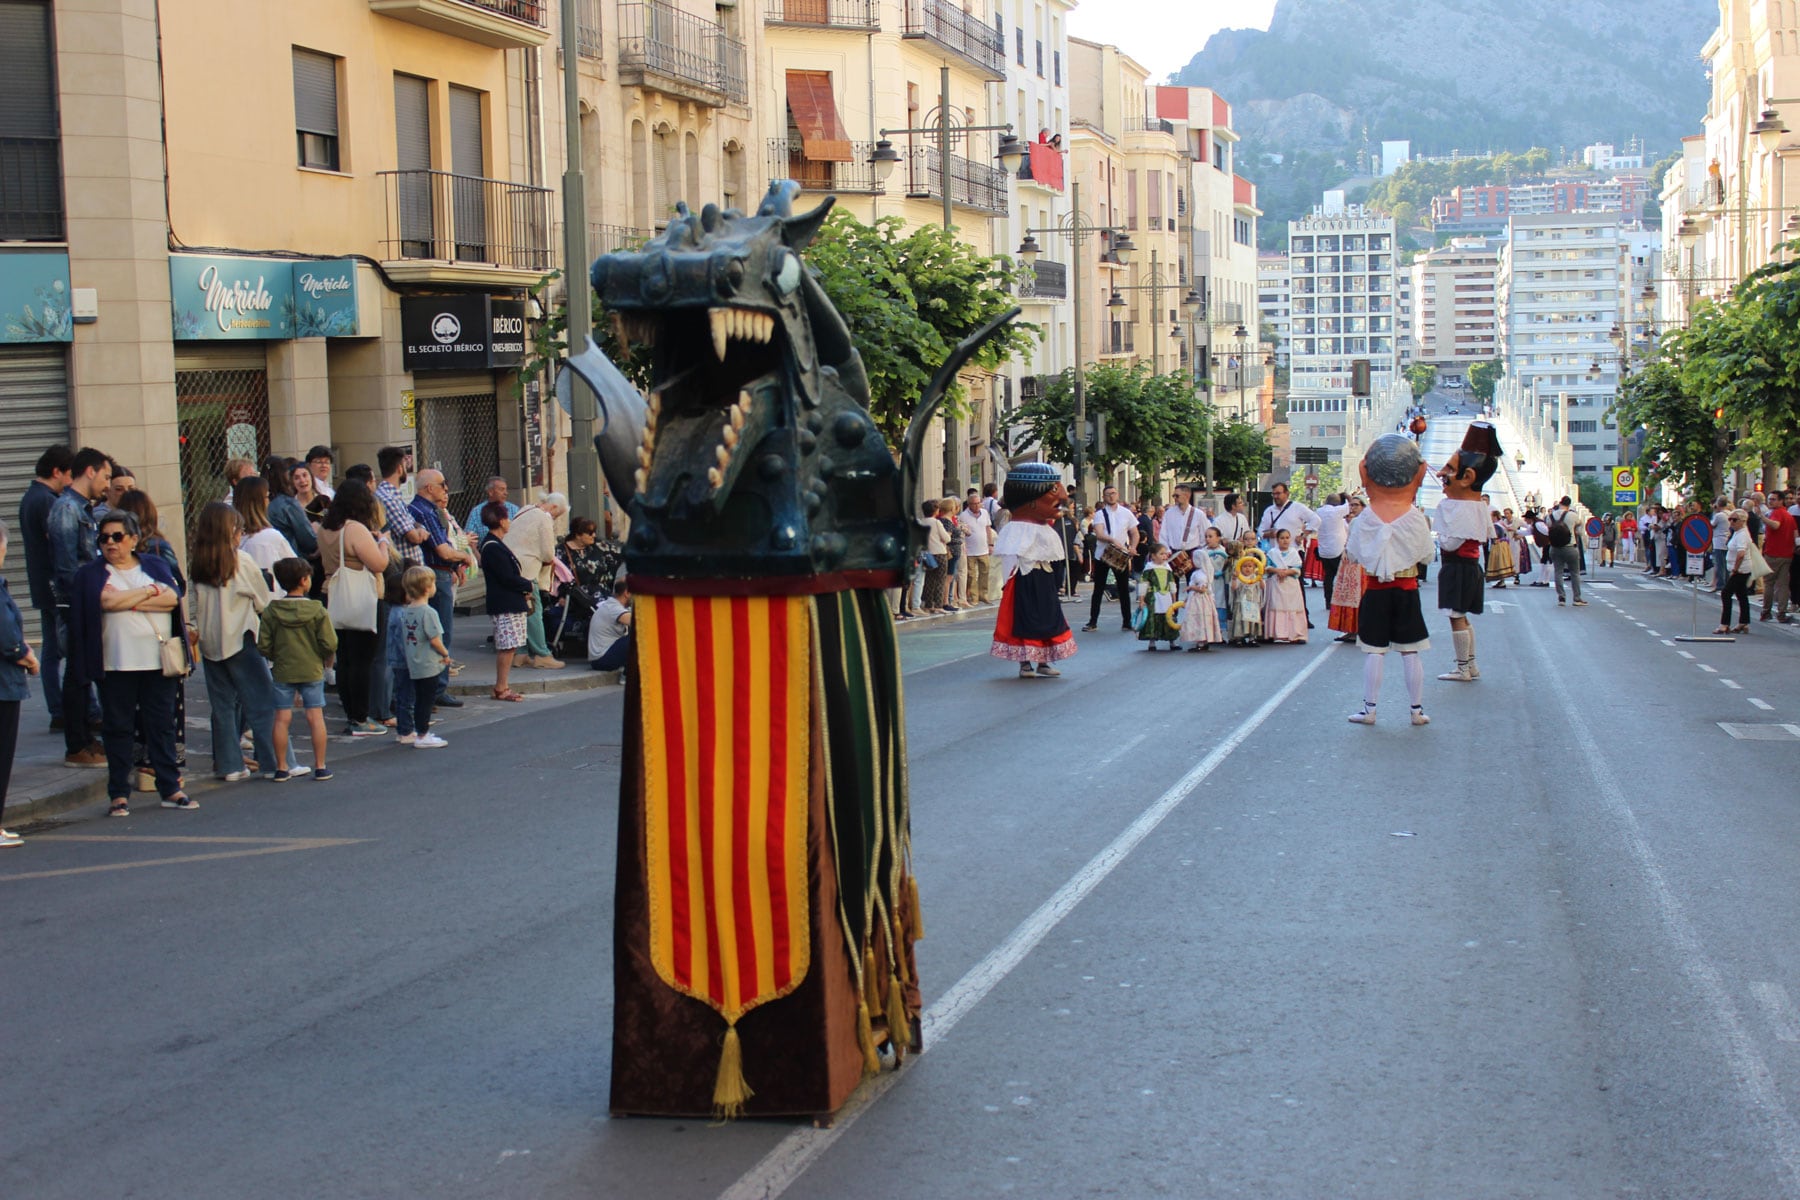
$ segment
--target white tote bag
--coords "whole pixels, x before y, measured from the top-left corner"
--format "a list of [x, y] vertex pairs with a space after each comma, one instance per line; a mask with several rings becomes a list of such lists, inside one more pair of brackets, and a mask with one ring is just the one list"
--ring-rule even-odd
[[377, 620], [379, 589], [376, 577], [364, 568], [349, 568], [344, 557], [344, 547], [352, 522], [347, 522], [340, 531], [339, 548], [340, 566], [329, 577], [327, 604], [329, 614], [335, 629], [375, 632]]

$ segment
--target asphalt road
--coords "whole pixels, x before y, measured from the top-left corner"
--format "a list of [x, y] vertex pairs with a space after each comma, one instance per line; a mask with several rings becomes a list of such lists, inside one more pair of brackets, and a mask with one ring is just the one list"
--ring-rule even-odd
[[[0, 1196], [61, 1197], [850, 1197], [1800, 1197], [1800, 925], [1791, 780], [1800, 755], [1799, 639], [1770, 625], [1733, 644], [1680, 644], [1689, 601], [1620, 568], [1587, 609], [1559, 609], [1543, 589], [1490, 593], [1505, 606], [1478, 619], [1479, 684], [1428, 684], [1429, 728], [1408, 727], [1397, 668], [1375, 729], [1345, 723], [1360, 694], [1360, 654], [1328, 643], [1193, 654], [1146, 653], [1121, 632], [1086, 634], [1062, 681], [1022, 681], [987, 656], [980, 622], [905, 632], [917, 858], [926, 918], [927, 1052], [861, 1096], [834, 1127], [607, 1119], [609, 943], [619, 704], [616, 691], [535, 701], [512, 719], [465, 730], [435, 757], [388, 749], [347, 761], [334, 784], [249, 785], [211, 798], [202, 811], [71, 822], [1, 859]], [[1432, 610], [1431, 675], [1449, 665], [1448, 628]]]

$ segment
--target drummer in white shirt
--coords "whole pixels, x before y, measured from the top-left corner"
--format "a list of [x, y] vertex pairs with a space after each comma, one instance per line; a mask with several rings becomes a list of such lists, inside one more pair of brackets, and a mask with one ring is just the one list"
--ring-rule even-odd
[[[1319, 515], [1305, 505], [1291, 499], [1289, 489], [1285, 483], [1276, 483], [1270, 488], [1273, 501], [1265, 510], [1258, 527], [1258, 536], [1272, 540], [1279, 529], [1286, 529], [1290, 532], [1294, 546], [1303, 549], [1305, 535], [1317, 535], [1322, 527]], [[1313, 627], [1309, 612], [1307, 617], [1308, 629]], [[1302, 588], [1303, 604], [1306, 592]]]
[[1204, 546], [1204, 535], [1212, 523], [1206, 513], [1192, 503], [1193, 488], [1186, 484], [1178, 484], [1175, 489], [1175, 503], [1165, 510], [1157, 535], [1159, 542], [1170, 549], [1172, 555], [1184, 551], [1192, 556]]

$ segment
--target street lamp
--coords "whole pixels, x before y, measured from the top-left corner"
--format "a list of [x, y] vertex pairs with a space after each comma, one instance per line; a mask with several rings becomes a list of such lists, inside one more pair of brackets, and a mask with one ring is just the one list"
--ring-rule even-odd
[[[1159, 264], [1159, 252], [1153, 248], [1145, 283], [1121, 285], [1114, 285], [1112, 298], [1107, 307], [1114, 308], [1125, 307], [1126, 301], [1118, 294], [1124, 291], [1148, 291], [1154, 318], [1152, 325], [1152, 368], [1160, 372], [1160, 325], [1162, 310], [1162, 292], [1174, 290], [1177, 285], [1169, 280]], [[1191, 288], [1182, 300], [1182, 308], [1191, 316], [1202, 304], [1201, 297]], [[1182, 335], [1177, 324], [1171, 337], [1179, 339]]]
[[[880, 130], [878, 141], [868, 161], [877, 182], [885, 183], [901, 159], [890, 138], [894, 135], [916, 135], [936, 137], [939, 161], [939, 180], [942, 197], [942, 227], [947, 232], [953, 228], [952, 150], [973, 132], [1003, 132], [995, 157], [1008, 174], [1015, 174], [1027, 151], [1025, 145], [1014, 135], [1011, 123], [980, 125], [968, 124], [950, 105], [950, 67], [941, 67], [939, 104], [924, 117], [924, 124], [918, 127]], [[945, 495], [960, 494], [959, 468], [961, 458], [957, 418], [945, 415]]]
[[1078, 503], [1085, 495], [1086, 408], [1082, 354], [1082, 283], [1081, 258], [1082, 248], [1090, 237], [1106, 237], [1112, 244], [1107, 253], [1126, 260], [1134, 248], [1127, 236], [1113, 227], [1092, 223], [1081, 210], [1079, 181], [1070, 183], [1071, 208], [1069, 213], [1052, 226], [1027, 228], [1017, 253], [1030, 264], [1042, 252], [1035, 234], [1055, 235], [1068, 241], [1074, 259], [1072, 277], [1074, 427], [1073, 463]]

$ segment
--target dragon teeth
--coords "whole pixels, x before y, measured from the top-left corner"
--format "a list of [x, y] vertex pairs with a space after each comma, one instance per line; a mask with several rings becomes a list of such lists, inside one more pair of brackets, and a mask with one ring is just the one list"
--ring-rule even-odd
[[722, 469], [729, 466], [732, 458], [731, 451], [723, 445], [720, 445], [715, 448], [715, 456], [718, 462], [718, 466]]
[[723, 484], [723, 476], [722, 471], [717, 467], [707, 469], [707, 479], [709, 484], [715, 491], [721, 488]]
[[737, 430], [728, 424], [722, 431], [722, 438], [724, 445], [727, 449], [735, 450], [738, 444], [740, 435]]
[[645, 468], [641, 467], [636, 470], [634, 477], [637, 491], [641, 493], [646, 489], [648, 471]]
[[647, 445], [639, 447], [638, 457], [641, 466], [646, 469], [650, 467], [652, 460], [652, 454], [649, 447]]
[[726, 359], [729, 334], [729, 310], [712, 309], [709, 314], [710, 318], [712, 342], [717, 360], [722, 362]]
[[742, 409], [734, 407], [731, 411], [730, 418], [730, 428], [735, 433], [741, 433], [746, 423], [746, 416]]

